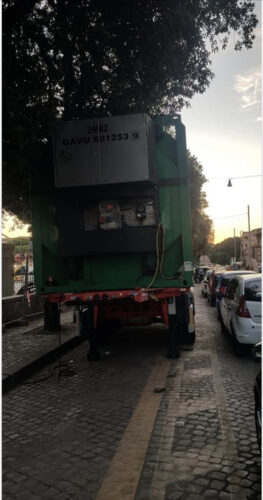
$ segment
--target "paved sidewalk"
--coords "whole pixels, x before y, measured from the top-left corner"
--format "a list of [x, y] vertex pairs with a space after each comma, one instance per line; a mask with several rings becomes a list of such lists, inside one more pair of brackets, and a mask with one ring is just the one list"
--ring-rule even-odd
[[195, 286], [195, 295], [197, 340], [193, 351], [183, 354], [171, 367], [167, 384], [150, 442], [134, 500], [203, 500], [207, 498], [218, 500], [261, 500], [261, 464], [256, 435], [254, 415], [253, 383], [260, 366], [249, 357], [236, 358], [230, 338], [222, 335], [219, 323], [216, 318], [216, 311], [201, 297], [200, 286]]
[[193, 350], [182, 351], [180, 359], [167, 360], [167, 330], [159, 324], [146, 328], [125, 328], [115, 333], [99, 363], [87, 360], [87, 343], [80, 344], [69, 353], [75, 376], [47, 377], [58, 362], [52, 364], [4, 395], [2, 402], [3, 498], [7, 500], [203, 500], [207, 498], [218, 500], [261, 500], [261, 462], [255, 430], [253, 384], [260, 365], [248, 356], [239, 358], [235, 356], [231, 339], [221, 333], [215, 310], [201, 297], [200, 286], [195, 286], [196, 319], [196, 343]]
[[33, 370], [42, 366], [44, 361], [48, 360], [51, 355], [59, 352], [61, 347], [65, 349], [67, 343], [70, 346], [74, 338], [76, 341], [77, 333], [76, 326], [73, 322], [73, 318], [72, 309], [61, 312], [61, 332], [48, 332], [44, 330], [44, 317], [30, 318], [27, 325], [14, 325], [4, 328], [2, 335], [2, 373], [3, 389], [9, 387], [9, 382], [13, 386], [18, 380], [26, 374], [30, 374]]

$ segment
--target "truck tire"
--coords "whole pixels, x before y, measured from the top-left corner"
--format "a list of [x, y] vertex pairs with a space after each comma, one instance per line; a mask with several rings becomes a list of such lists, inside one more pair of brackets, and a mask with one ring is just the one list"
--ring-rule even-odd
[[189, 345], [194, 344], [195, 340], [195, 331], [189, 332], [188, 328], [189, 322], [189, 308], [188, 295], [182, 295], [176, 299], [176, 307], [179, 325], [179, 339], [181, 344], [185, 345]]
[[81, 324], [80, 333], [81, 337], [85, 338], [89, 343], [89, 350], [87, 354], [87, 359], [90, 361], [97, 361], [101, 359], [100, 354], [98, 350], [98, 342], [99, 344], [98, 331], [94, 327], [93, 314], [93, 310], [92, 306], [84, 308], [81, 312]]
[[180, 354], [180, 350], [179, 337], [180, 333], [179, 329], [178, 316], [176, 315], [169, 315], [168, 320], [169, 318], [169, 324], [168, 331], [169, 335], [168, 346], [168, 352], [167, 357], [170, 359], [174, 359], [179, 358]]
[[61, 330], [60, 319], [60, 314], [59, 307], [58, 303], [50, 302], [50, 301], [46, 299], [45, 301], [44, 308], [44, 329], [50, 332], [57, 331]]

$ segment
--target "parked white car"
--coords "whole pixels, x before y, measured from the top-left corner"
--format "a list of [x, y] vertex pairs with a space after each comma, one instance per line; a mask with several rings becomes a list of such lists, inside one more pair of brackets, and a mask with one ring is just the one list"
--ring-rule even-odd
[[248, 344], [252, 345], [261, 341], [261, 293], [262, 287], [261, 278], [261, 274], [255, 274], [251, 275], [238, 275], [230, 281], [226, 293], [223, 297], [220, 304], [221, 323], [223, 331], [227, 331], [232, 335], [236, 342], [237, 347], [243, 344]]

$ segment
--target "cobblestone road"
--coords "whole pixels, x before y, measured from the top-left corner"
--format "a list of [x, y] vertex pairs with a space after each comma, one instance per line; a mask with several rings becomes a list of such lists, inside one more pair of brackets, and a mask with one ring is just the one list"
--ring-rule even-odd
[[[86, 362], [87, 345], [83, 344], [75, 349], [70, 357], [75, 360], [76, 375], [72, 377], [54, 377], [41, 383], [20, 385], [3, 397], [3, 500], [166, 500], [185, 499], [194, 500], [206, 498], [222, 499], [260, 499], [260, 458], [257, 445], [254, 418], [253, 381], [260, 365], [248, 357], [237, 358], [229, 339], [221, 333], [215, 310], [200, 296], [200, 287], [195, 286], [197, 338], [194, 350], [184, 351], [178, 360], [168, 362], [165, 357], [167, 336], [163, 327], [126, 329], [119, 333], [110, 347], [111, 355], [106, 354], [100, 362]], [[33, 377], [30, 382], [51, 372], [52, 366]]]
[[[39, 359], [42, 354], [51, 351], [59, 345], [59, 338], [57, 332], [48, 333], [44, 331], [44, 320], [42, 315], [38, 318], [29, 318], [28, 324], [24, 326], [10, 325], [5, 328], [2, 335], [2, 378], [17, 371], [20, 368], [26, 366], [35, 359]], [[62, 328], [61, 333], [61, 341], [62, 343], [76, 336], [76, 328], [73, 322], [73, 315], [71, 310], [66, 310], [61, 314], [60, 319]]]

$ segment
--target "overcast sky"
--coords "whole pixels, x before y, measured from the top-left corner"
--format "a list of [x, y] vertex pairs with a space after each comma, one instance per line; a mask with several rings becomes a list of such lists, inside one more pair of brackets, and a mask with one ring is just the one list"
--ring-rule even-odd
[[[203, 167], [204, 173], [208, 181], [204, 186], [209, 206], [206, 212], [214, 220], [215, 238], [216, 243], [228, 237], [232, 237], [235, 229], [237, 236], [248, 229], [247, 206], [250, 206], [251, 229], [261, 227], [261, 177], [244, 178], [251, 175], [261, 175], [261, 0], [256, 0], [256, 13], [259, 19], [254, 46], [251, 50], [244, 49], [238, 52], [233, 49], [235, 38], [234, 33], [228, 48], [212, 56], [212, 70], [215, 76], [208, 90], [202, 95], [196, 95], [191, 102], [191, 108], [181, 110], [182, 120], [186, 127], [188, 149], [195, 155]], [[228, 178], [232, 178], [232, 188], [227, 186]]]

